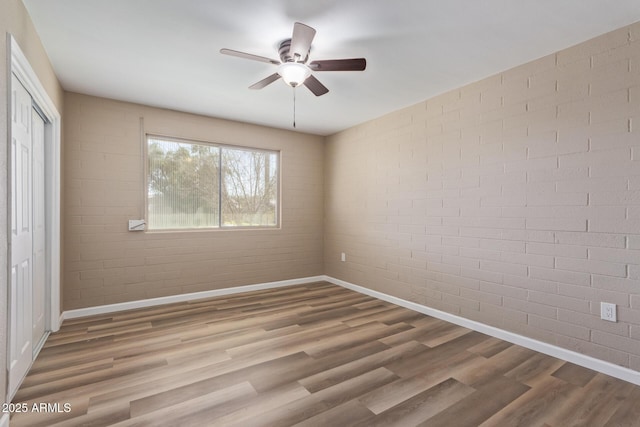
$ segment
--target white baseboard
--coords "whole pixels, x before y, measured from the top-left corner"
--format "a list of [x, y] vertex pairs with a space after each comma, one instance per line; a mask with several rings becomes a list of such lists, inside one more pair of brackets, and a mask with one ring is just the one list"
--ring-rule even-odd
[[0, 419], [0, 427], [9, 427], [9, 418], [10, 418], [8, 413], [4, 413]]
[[465, 318], [438, 310], [373, 290], [325, 275], [323, 280], [409, 309], [461, 326], [543, 353], [611, 376], [640, 386], [640, 372], [553, 345]]
[[202, 299], [247, 292], [311, 283], [317, 282], [325, 280], [325, 276], [314, 276], [305, 278], [287, 280], [227, 288], [193, 293], [184, 294], [127, 302], [84, 308], [66, 311], [62, 313], [61, 322], [65, 319], [71, 319], [84, 317], [101, 314], [106, 314], [121, 311], [155, 306], [180, 302], [192, 301]]

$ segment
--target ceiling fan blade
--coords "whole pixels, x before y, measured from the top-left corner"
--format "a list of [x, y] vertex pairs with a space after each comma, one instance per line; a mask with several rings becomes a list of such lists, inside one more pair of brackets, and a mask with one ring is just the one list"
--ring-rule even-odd
[[321, 60], [312, 61], [308, 66], [314, 71], [362, 71], [366, 69], [366, 58], [353, 58], [351, 59]]
[[294, 25], [290, 48], [289, 52], [292, 58], [297, 62], [301, 62], [305, 61], [310, 50], [313, 39], [317, 31], [311, 27], [301, 23], [297, 22]]
[[279, 65], [281, 61], [279, 61], [265, 57], [260, 56], [251, 54], [230, 49], [224, 48], [220, 50], [220, 53], [228, 55], [257, 61], [274, 64], [275, 65]]
[[319, 96], [326, 94], [329, 90], [318, 80], [312, 75], [306, 79], [303, 83], [314, 95]]
[[281, 78], [281, 76], [277, 73], [275, 73], [271, 75], [250, 86], [249, 88], [252, 89], [261, 89]]

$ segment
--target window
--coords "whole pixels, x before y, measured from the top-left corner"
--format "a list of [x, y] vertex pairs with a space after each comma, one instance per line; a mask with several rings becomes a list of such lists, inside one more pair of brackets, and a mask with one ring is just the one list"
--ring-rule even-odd
[[225, 227], [273, 227], [278, 225], [279, 152], [237, 147], [147, 136], [147, 220], [150, 230], [221, 228]]

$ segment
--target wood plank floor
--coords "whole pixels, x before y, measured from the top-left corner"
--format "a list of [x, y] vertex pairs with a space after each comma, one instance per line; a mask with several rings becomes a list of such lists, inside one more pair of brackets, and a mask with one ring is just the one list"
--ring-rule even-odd
[[[315, 283], [65, 321], [60, 331], [50, 336], [13, 402], [27, 404], [29, 412], [12, 414], [11, 427], [24, 426], [358, 426], [640, 426], [640, 387], [416, 312], [326, 283]], [[31, 412], [34, 403], [47, 412]]]

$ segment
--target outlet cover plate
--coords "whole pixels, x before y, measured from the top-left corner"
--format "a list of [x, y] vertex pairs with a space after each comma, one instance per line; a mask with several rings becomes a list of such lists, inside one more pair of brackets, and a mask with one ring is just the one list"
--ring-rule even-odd
[[144, 231], [146, 223], [145, 220], [129, 220], [128, 223], [128, 230], [131, 231]]
[[601, 302], [601, 319], [613, 322], [617, 322], [617, 315], [616, 304], [611, 303]]

